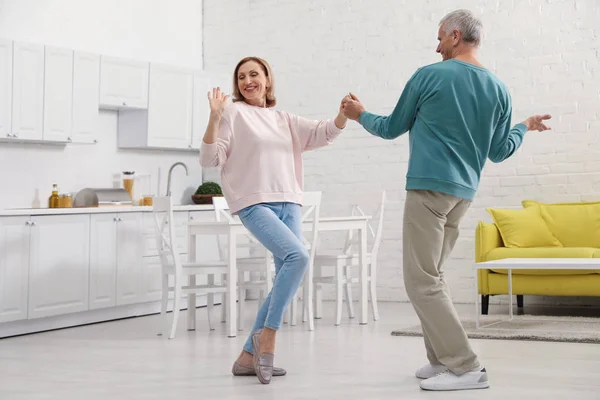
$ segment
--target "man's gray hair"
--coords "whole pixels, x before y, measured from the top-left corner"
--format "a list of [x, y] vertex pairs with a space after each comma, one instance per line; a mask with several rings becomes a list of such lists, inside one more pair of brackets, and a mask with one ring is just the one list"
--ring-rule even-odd
[[440, 22], [440, 26], [446, 34], [450, 34], [452, 31], [457, 30], [461, 32], [462, 38], [465, 42], [479, 47], [483, 33], [483, 27], [481, 22], [470, 10], [459, 9], [447, 14]]

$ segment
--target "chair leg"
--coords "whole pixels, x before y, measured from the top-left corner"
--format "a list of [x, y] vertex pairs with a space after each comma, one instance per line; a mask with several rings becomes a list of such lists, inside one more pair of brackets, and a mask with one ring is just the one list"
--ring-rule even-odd
[[[213, 326], [212, 322], [212, 318], [214, 307], [214, 293], [208, 293], [207, 296], [207, 316], [209, 328], [211, 331], [215, 329]], [[210, 285], [214, 285], [214, 274], [209, 274], [207, 278], [207, 284]]]
[[488, 314], [489, 306], [489, 295], [482, 295], [481, 302], [482, 311], [482, 315], [486, 315]]
[[244, 308], [245, 304], [246, 290], [242, 286], [245, 281], [245, 275], [244, 271], [238, 271], [238, 288], [237, 292], [238, 300], [238, 315], [237, 317], [238, 331], [243, 331]]
[[290, 316], [290, 326], [295, 326], [297, 323], [298, 303], [297, 294], [295, 294], [293, 298], [291, 303]]
[[377, 288], [376, 271], [376, 267], [373, 263], [371, 266], [371, 272], [369, 286], [371, 300], [372, 304], [373, 316], [374, 321], [379, 321], [379, 315], [377, 299]]
[[169, 337], [169, 339], [174, 339], [178, 322], [180, 311], [181, 306], [182, 290], [181, 285], [182, 287], [181, 277], [175, 276], [174, 283], [174, 299], [173, 316], [171, 330]]
[[338, 326], [341, 324], [341, 320], [343, 304], [343, 285], [342, 276], [343, 272], [341, 267], [343, 266], [337, 265], [336, 270], [336, 280], [335, 278], [336, 286], [336, 321], [335, 325]]
[[322, 317], [322, 308], [323, 304], [322, 291], [322, 285], [318, 283], [314, 283], [314, 303], [315, 315], [315, 319], [321, 319]]
[[313, 290], [313, 270], [312, 266], [309, 266], [309, 271], [307, 271], [307, 277], [305, 285], [306, 293], [304, 297], [303, 301], [306, 306], [307, 311], [307, 315], [309, 326], [309, 330], [312, 331], [314, 330], [314, 323], [315, 317], [314, 319]]
[[524, 296], [522, 295], [517, 295], [517, 304], [518, 308], [523, 308], [524, 306]]
[[[222, 303], [221, 310], [221, 323], [225, 323], [226, 321], [227, 300], [227, 296], [226, 293], [222, 293], [222, 298], [221, 305]], [[221, 285], [225, 286], [226, 284], [226, 274], [222, 274], [221, 283]]]
[[168, 322], [167, 313], [169, 293], [169, 289], [168, 285], [169, 281], [169, 274], [162, 274], [162, 286], [161, 309], [161, 326], [159, 335], [164, 336], [168, 327]]
[[344, 266], [344, 271], [343, 280], [345, 281], [344, 285], [348, 311], [349, 318], [351, 319], [355, 318], [353, 306], [352, 292], [351, 271], [351, 266]]

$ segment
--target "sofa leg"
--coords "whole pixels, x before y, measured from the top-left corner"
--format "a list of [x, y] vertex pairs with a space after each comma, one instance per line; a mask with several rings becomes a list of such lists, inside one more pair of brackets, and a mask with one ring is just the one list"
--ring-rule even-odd
[[482, 314], [482, 315], [486, 315], [488, 314], [489, 304], [489, 295], [482, 295], [481, 301], [481, 305], [482, 309], [481, 308]]
[[522, 295], [517, 295], [517, 304], [518, 308], [523, 308], [524, 306], [523, 299], [524, 301], [524, 296]]

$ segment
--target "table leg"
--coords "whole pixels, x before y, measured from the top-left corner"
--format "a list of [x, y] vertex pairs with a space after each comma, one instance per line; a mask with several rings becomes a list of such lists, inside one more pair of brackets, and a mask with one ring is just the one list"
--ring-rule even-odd
[[366, 221], [359, 231], [360, 238], [359, 239], [359, 255], [360, 263], [359, 261], [360, 275], [360, 319], [359, 323], [362, 325], [366, 325], [368, 316], [368, 297], [367, 293], [368, 289], [367, 262], [367, 240]]
[[237, 331], [236, 303], [237, 275], [237, 270], [236, 263], [237, 259], [236, 250], [236, 234], [230, 229], [228, 240], [228, 261], [229, 267], [227, 279], [227, 317], [229, 337], [236, 337]]
[[480, 325], [480, 318], [479, 311], [480, 313], [479, 300], [479, 295], [478, 291], [479, 281], [478, 276], [479, 278], [479, 271], [476, 267], [475, 270], [476, 274], [475, 281], [475, 304], [476, 314], [475, 312], [476, 318], [476, 329], [479, 329]]
[[[187, 321], [188, 327], [188, 331], [194, 331], [196, 328], [196, 293], [188, 293], [188, 305], [187, 309], [188, 313]], [[188, 256], [190, 262], [196, 262], [196, 235], [189, 235], [188, 240]], [[196, 286], [196, 275], [189, 275], [189, 286]]]
[[509, 298], [509, 320], [513, 320], [513, 300], [512, 279], [512, 269], [508, 268], [508, 278]]

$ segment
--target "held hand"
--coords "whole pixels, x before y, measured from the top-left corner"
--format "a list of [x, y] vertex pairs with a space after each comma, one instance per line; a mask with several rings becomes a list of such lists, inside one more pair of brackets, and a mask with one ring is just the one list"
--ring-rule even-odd
[[360, 101], [354, 94], [351, 93], [347, 96], [346, 96], [342, 102], [342, 111], [347, 118], [358, 122], [360, 115], [365, 109], [365, 108]]
[[534, 115], [528, 118], [523, 122], [527, 127], [529, 131], [537, 130], [539, 132], [552, 129], [546, 125], [543, 121], [551, 119], [551, 114], [545, 114], [543, 115]]
[[340, 104], [339, 110], [334, 122], [336, 126], [340, 129], [341, 129], [345, 128], [348, 118], [344, 115], [343, 110], [344, 101], [350, 98], [348, 97], [350, 96], [345, 96], [342, 100]]
[[210, 91], [207, 93], [211, 114], [220, 118], [222, 115], [229, 96], [221, 92], [220, 88], [216, 87], [218, 88], [213, 88], [212, 95]]

